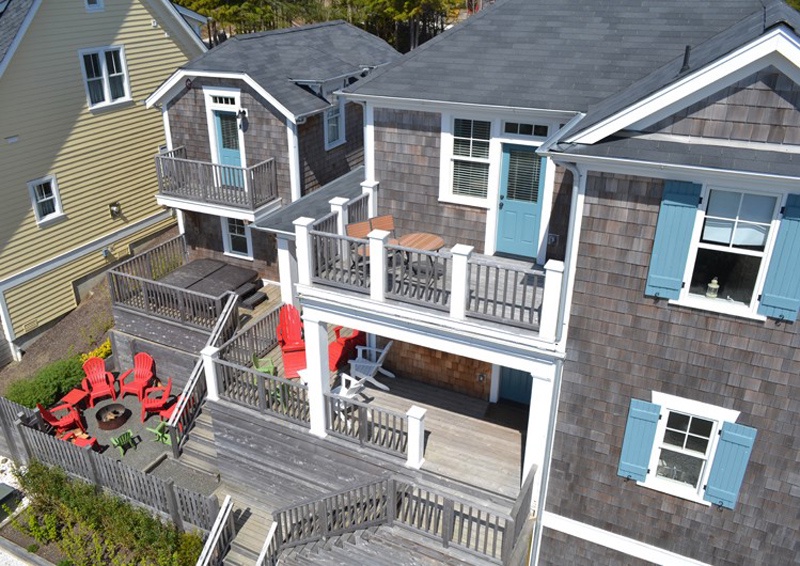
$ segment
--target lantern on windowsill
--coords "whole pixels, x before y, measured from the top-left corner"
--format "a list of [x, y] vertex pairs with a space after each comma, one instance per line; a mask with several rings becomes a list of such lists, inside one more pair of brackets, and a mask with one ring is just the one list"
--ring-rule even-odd
[[706, 297], [711, 298], [717, 298], [718, 296], [719, 286], [717, 277], [714, 277], [708, 285], [707, 288]]

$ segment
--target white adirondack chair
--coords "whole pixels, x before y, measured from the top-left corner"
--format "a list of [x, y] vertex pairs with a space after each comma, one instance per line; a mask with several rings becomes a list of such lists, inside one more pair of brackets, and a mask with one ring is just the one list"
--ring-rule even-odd
[[373, 378], [380, 372], [388, 377], [395, 378], [394, 374], [382, 367], [385, 359], [394, 341], [389, 341], [384, 348], [372, 348], [365, 346], [357, 346], [357, 358], [349, 360], [350, 368], [350, 373], [353, 377], [363, 379], [380, 389], [387, 391], [390, 389]]

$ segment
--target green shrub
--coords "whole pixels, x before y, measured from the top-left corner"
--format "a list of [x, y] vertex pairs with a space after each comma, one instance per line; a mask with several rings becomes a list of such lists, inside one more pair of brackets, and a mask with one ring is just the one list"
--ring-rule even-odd
[[6, 394], [7, 398], [29, 408], [34, 408], [37, 402], [48, 407], [73, 388], [79, 386], [85, 375], [82, 369], [82, 364], [78, 356], [54, 362], [39, 370], [33, 377], [16, 381], [10, 384]]
[[34, 530], [43, 540], [52, 537], [62, 552], [76, 566], [138, 565], [181, 566], [195, 564], [204, 546], [202, 539], [196, 533], [179, 533], [173, 525], [163, 523], [142, 508], [135, 507], [115, 497], [99, 492], [90, 484], [68, 478], [62, 470], [31, 461], [26, 470], [17, 473], [22, 489], [31, 500], [30, 509], [33, 520], [22, 528], [32, 535]]

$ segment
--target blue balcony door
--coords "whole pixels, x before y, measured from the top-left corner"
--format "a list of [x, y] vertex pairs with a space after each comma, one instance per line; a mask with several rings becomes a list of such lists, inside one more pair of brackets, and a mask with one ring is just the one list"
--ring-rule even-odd
[[540, 196], [543, 189], [545, 160], [535, 154], [536, 148], [516, 145], [503, 144], [496, 249], [498, 253], [534, 258], [538, 256], [538, 245], [541, 214]]
[[512, 401], [523, 404], [529, 405], [532, 391], [532, 385], [533, 379], [532, 375], [528, 372], [517, 370], [511, 368], [501, 367], [500, 372], [500, 383], [499, 398], [505, 400]]
[[219, 182], [222, 187], [244, 188], [244, 180], [243, 176], [239, 143], [237, 118], [235, 113], [231, 112], [215, 111], [214, 115], [216, 131], [218, 160], [219, 165], [228, 167], [219, 167]]

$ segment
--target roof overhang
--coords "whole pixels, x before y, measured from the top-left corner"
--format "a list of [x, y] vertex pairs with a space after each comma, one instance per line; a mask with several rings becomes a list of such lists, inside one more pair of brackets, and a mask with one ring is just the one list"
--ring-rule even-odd
[[568, 143], [594, 144], [623, 130], [641, 130], [710, 95], [770, 65], [774, 66], [800, 85], [800, 39], [786, 26], [779, 26], [756, 39], [690, 74], [583, 130], [579, 130], [563, 140]]
[[146, 107], [150, 108], [157, 104], [162, 104], [171, 100], [185, 88], [185, 80], [200, 77], [218, 78], [232, 80], [241, 80], [259, 94], [280, 112], [291, 124], [297, 124], [298, 116], [289, 111], [286, 107], [247, 74], [239, 72], [207, 71], [188, 69], [180, 69], [175, 72], [145, 100]]
[[0, 78], [2, 78], [3, 74], [14, 55], [26, 32], [33, 20], [43, 0], [35, 0], [31, 6], [18, 31], [2, 60], [0, 60]]

